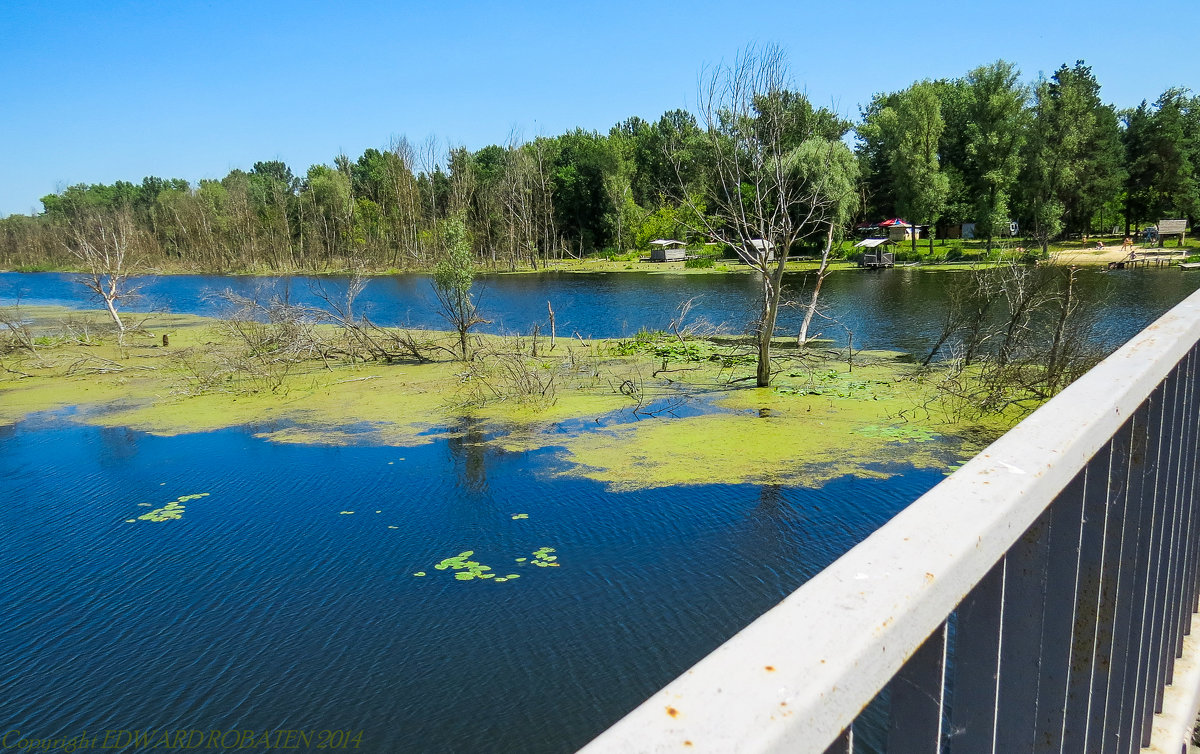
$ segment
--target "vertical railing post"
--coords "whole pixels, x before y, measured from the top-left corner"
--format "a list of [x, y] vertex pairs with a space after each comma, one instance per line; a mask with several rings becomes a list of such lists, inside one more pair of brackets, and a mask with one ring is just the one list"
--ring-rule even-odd
[[954, 680], [949, 723], [950, 748], [957, 754], [992, 754], [996, 744], [996, 716], [1001, 648], [1001, 628], [1003, 620], [1005, 564], [1001, 559], [960, 604], [955, 613]]
[[1189, 518], [1188, 533], [1185, 540], [1188, 546], [1186, 563], [1184, 568], [1183, 611], [1181, 618], [1181, 636], [1187, 634], [1191, 625], [1191, 618], [1197, 607], [1198, 580], [1200, 576], [1200, 503], [1197, 492], [1200, 487], [1200, 425], [1200, 382], [1200, 347], [1193, 347], [1189, 354], [1191, 362], [1187, 379], [1191, 387], [1194, 398], [1185, 421], [1193, 426], [1193, 436], [1190, 444], [1191, 460], [1186, 463], [1188, 485], [1185, 496], [1185, 504]]
[[1154, 693], [1151, 689], [1154, 640], [1153, 623], [1156, 619], [1157, 573], [1158, 554], [1161, 550], [1162, 529], [1158, 480], [1162, 456], [1162, 431], [1165, 413], [1167, 386], [1165, 382], [1152, 392], [1149, 398], [1150, 406], [1146, 428], [1147, 442], [1142, 486], [1143, 506], [1142, 524], [1146, 545], [1141, 552], [1142, 560], [1138, 565], [1140, 611], [1135, 618], [1138, 629], [1138, 642], [1135, 657], [1135, 683], [1132, 709], [1128, 712], [1135, 723], [1128, 751], [1133, 752], [1149, 743], [1150, 725], [1154, 710]]
[[1100, 590], [1097, 600], [1095, 654], [1092, 670], [1092, 682], [1088, 697], [1087, 730], [1082, 743], [1070, 740], [1070, 750], [1092, 752], [1112, 752], [1116, 748], [1106, 734], [1110, 731], [1108, 715], [1118, 713], [1122, 676], [1125, 667], [1129, 614], [1130, 574], [1121, 569], [1136, 545], [1136, 516], [1130, 516], [1129, 475], [1130, 441], [1136, 417], [1132, 417], [1115, 434], [1109, 445], [1109, 458], [1105, 502], [1103, 555], [1101, 559]]
[[1038, 658], [1039, 673], [1036, 680], [1036, 699], [1037, 711], [1032, 752], [1059, 752], [1062, 748], [1073, 655], [1072, 637], [1079, 591], [1079, 578], [1084, 504], [1089, 483], [1090, 461], [1056, 498], [1049, 508], [1050, 526], [1046, 556], [1045, 594], [1041, 634], [1036, 644], [1025, 648]]
[[1161, 712], [1165, 687], [1173, 677], [1178, 609], [1178, 554], [1181, 549], [1182, 500], [1180, 494], [1184, 445], [1182, 440], [1187, 430], [1183, 421], [1187, 387], [1182, 363], [1172, 371], [1170, 380], [1173, 384], [1170, 400], [1170, 422], [1164, 429], [1169, 449], [1164, 477], [1161, 484], [1164, 506], [1164, 546], [1159, 571], [1161, 582], [1159, 641], [1157, 645], [1157, 663], [1155, 671], [1155, 712]]
[[[1176, 549], [1172, 583], [1172, 603], [1174, 611], [1171, 629], [1173, 640], [1171, 644], [1172, 672], [1174, 668], [1174, 659], [1182, 655], [1184, 638], [1189, 629], [1193, 610], [1188, 595], [1192, 588], [1192, 573], [1195, 530], [1194, 506], [1192, 501], [1197, 461], [1196, 444], [1200, 429], [1196, 426], [1197, 408], [1200, 403], [1200, 393], [1195, 382], [1197, 356], [1194, 348], [1180, 364], [1180, 381], [1183, 394], [1179, 419], [1181, 451], [1176, 485], [1177, 527]], [[1173, 671], [1170, 677], [1173, 682]]]
[[1012, 546], [1005, 559], [1004, 613], [1001, 627], [1000, 670], [997, 701], [996, 750], [1000, 752], [1032, 752], [1037, 724], [1037, 693], [1041, 659], [1039, 650], [1042, 634], [1051, 512], [1047, 509]]
[[944, 622], [922, 645], [903, 667], [890, 684], [890, 723], [887, 748], [888, 754], [936, 754], [941, 751], [947, 646], [947, 627]]
[[1104, 686], [1096, 686], [1097, 670], [1107, 671], [1112, 635], [1112, 603], [1114, 588], [1107, 586], [1114, 576], [1105, 566], [1109, 558], [1110, 501], [1113, 491], [1112, 478], [1113, 444], [1110, 440], [1088, 464], [1080, 527], [1078, 581], [1070, 640], [1071, 652], [1064, 710], [1062, 751], [1088, 751], [1087, 741], [1096, 707], [1092, 699], [1098, 695], [1103, 708]]
[[1149, 579], [1149, 595], [1146, 622], [1146, 638], [1148, 646], [1144, 654], [1146, 664], [1143, 677], [1142, 746], [1149, 746], [1153, 715], [1161, 709], [1161, 691], [1165, 668], [1163, 650], [1166, 637], [1168, 584], [1167, 571], [1169, 560], [1173, 508], [1170, 493], [1170, 484], [1175, 449], [1172, 445], [1175, 424], [1176, 396], [1178, 381], [1176, 372], [1172, 371], [1161, 385], [1162, 414], [1157, 433], [1159, 440], [1154, 488], [1154, 543]]
[[1105, 732], [1102, 751], [1132, 754], [1140, 747], [1140, 698], [1138, 685], [1147, 575], [1153, 518], [1152, 501], [1152, 485], [1149, 480], [1154, 447], [1151, 433], [1152, 419], [1156, 406], [1152, 396], [1136, 412], [1129, 423], [1126, 518], [1122, 540], [1121, 562], [1119, 566], [1120, 582], [1113, 654], [1113, 686], [1106, 705]]

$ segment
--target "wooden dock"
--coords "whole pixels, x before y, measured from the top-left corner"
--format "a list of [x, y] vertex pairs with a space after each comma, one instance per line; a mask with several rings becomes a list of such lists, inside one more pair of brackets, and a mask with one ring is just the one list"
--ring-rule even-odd
[[[1161, 250], [1136, 252], [1122, 260], [1108, 263], [1108, 269], [1135, 269], [1140, 266], [1145, 267], [1153, 266], [1158, 267], [1169, 266], [1175, 263], [1175, 257], [1188, 254], [1187, 250], [1169, 251]], [[1190, 269], [1194, 267], [1186, 267]]]

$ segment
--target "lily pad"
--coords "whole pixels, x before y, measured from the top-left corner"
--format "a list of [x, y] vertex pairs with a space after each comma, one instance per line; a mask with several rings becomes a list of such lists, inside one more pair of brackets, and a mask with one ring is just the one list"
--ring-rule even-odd
[[558, 556], [550, 554], [556, 552], [555, 548], [547, 547], [542, 547], [532, 553], [534, 558], [532, 562], [535, 566], [542, 567], [556, 567], [559, 565], [556, 561]]
[[138, 517], [138, 520], [143, 520], [155, 522], [163, 522], [171, 520], [176, 520], [181, 519], [186, 507], [176, 501], [172, 501], [161, 508], [152, 510]]

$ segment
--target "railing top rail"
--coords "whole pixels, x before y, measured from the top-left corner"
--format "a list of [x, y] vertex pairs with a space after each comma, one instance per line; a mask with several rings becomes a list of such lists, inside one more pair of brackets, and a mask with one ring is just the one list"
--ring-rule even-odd
[[819, 750], [836, 738], [1086, 464], [1200, 339], [1200, 295], [1199, 291], [1182, 302], [814, 578], [657, 693], [583, 749], [580, 754], [644, 752], [793, 752]]

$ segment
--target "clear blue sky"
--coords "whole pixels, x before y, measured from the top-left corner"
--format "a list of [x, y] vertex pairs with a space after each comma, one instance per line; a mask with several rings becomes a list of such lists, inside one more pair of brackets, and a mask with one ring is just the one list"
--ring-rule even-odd
[[259, 160], [284, 159], [297, 174], [342, 152], [354, 157], [401, 134], [418, 144], [430, 136], [475, 148], [505, 141], [514, 128], [527, 137], [557, 134], [575, 126], [602, 131], [631, 115], [654, 119], [665, 110], [693, 106], [702, 67], [730, 59], [749, 42], [776, 42], [788, 53], [795, 84], [815, 101], [854, 117], [875, 92], [902, 89], [917, 79], [961, 76], [974, 66], [1003, 58], [1017, 63], [1028, 81], [1081, 58], [1092, 65], [1106, 100], [1125, 108], [1177, 85], [1200, 89], [1200, 64], [1189, 40], [1200, 26], [1197, 0], [1148, 0], [1135, 4], [1105, 0], [1014, 0], [1003, 2], [748, 0], [744, 2], [524, 2], [279, 2], [95, 1], [30, 2], [2, 0], [0, 9], [0, 215], [41, 211], [39, 198], [69, 184], [140, 180], [144, 176], [215, 178]]

